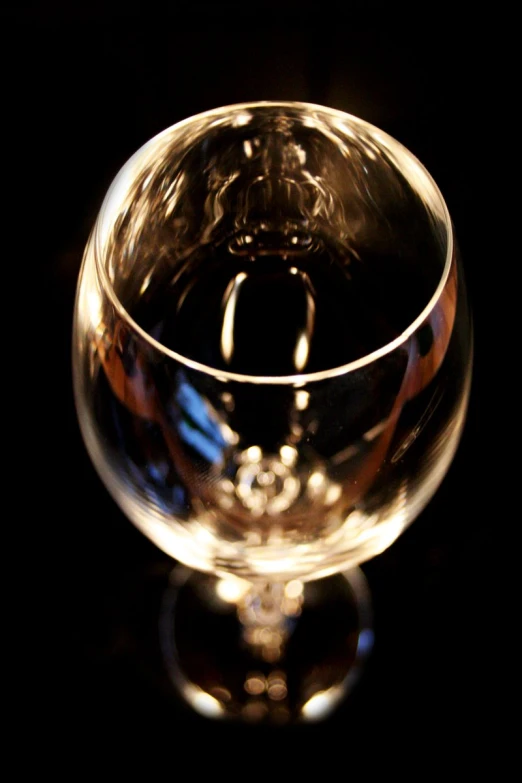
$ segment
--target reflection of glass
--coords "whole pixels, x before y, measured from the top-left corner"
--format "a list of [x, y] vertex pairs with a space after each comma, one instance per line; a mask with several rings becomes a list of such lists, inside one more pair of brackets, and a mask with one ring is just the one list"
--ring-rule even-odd
[[465, 290], [447, 209], [434, 182], [416, 159], [388, 135], [349, 115], [307, 104], [263, 103], [222, 108], [179, 123], [150, 141], [125, 165], [110, 189], [87, 246], [78, 291], [74, 335], [75, 388], [80, 423], [90, 455], [113, 496], [134, 523], [164, 551], [193, 568], [223, 577], [232, 574], [252, 581], [260, 595], [276, 583], [316, 579], [357, 565], [387, 548], [422, 509], [439, 484], [453, 456], [463, 424], [470, 380], [471, 337]]
[[[349, 573], [304, 584], [295, 579], [283, 585], [271, 582], [265, 589], [276, 601], [269, 606], [264, 628], [259, 623], [252, 605], [257, 598], [255, 590], [247, 590], [245, 602], [240, 600], [245, 583], [229, 578], [218, 580], [178, 566], [172, 571], [169, 588], [164, 593], [160, 627], [161, 643], [167, 670], [178, 690], [196, 711], [208, 717], [239, 718], [249, 721], [267, 720], [278, 723], [293, 721], [308, 722], [324, 719], [334, 710], [353, 686], [372, 644], [371, 616], [367, 583], [360, 569], [352, 569]], [[237, 625], [234, 608], [238, 601], [247, 650], [241, 651], [231, 630]], [[302, 618], [300, 614], [303, 598], [312, 610], [313, 617]], [[277, 604], [288, 619], [289, 627], [281, 624]], [[217, 615], [219, 631], [208, 620], [212, 614]], [[299, 627], [291, 634], [298, 621]]]

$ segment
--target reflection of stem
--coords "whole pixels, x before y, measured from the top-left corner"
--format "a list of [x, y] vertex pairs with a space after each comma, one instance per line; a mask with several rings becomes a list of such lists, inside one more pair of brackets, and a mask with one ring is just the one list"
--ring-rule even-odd
[[238, 616], [243, 628], [243, 638], [253, 655], [271, 663], [278, 661], [284, 653], [284, 646], [291, 632], [291, 620], [300, 614], [303, 601], [303, 585], [298, 579], [286, 583], [280, 582], [267, 582], [253, 583], [237, 604]]

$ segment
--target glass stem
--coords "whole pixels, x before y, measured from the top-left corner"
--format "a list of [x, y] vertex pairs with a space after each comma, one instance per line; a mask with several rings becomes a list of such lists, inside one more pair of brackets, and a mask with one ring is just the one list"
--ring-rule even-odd
[[300, 615], [303, 601], [303, 584], [296, 579], [289, 582], [256, 582], [251, 584], [250, 588], [237, 604], [238, 618], [242, 625], [242, 633], [244, 641], [254, 656], [271, 663], [277, 662], [284, 654], [285, 645], [293, 629], [294, 619]]

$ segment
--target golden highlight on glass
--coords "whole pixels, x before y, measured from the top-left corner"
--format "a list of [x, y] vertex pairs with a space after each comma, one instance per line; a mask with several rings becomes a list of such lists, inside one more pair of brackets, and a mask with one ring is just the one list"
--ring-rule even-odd
[[[446, 472], [458, 443], [466, 411], [471, 369], [471, 328], [464, 283], [447, 208], [435, 183], [417, 159], [389, 135], [354, 117], [324, 107], [294, 103], [254, 103], [221, 108], [181, 121], [144, 145], [122, 169], [108, 192], [87, 246], [79, 283], [74, 330], [74, 376], [78, 416], [89, 453], [109, 491], [134, 524], [168, 554], [192, 568], [224, 577], [235, 575], [281, 593], [274, 605], [286, 601], [299, 615], [302, 583], [359, 565], [388, 547], [429, 501]], [[243, 625], [259, 643], [264, 625], [250, 620], [243, 596]], [[252, 675], [249, 689], [265, 681]]]

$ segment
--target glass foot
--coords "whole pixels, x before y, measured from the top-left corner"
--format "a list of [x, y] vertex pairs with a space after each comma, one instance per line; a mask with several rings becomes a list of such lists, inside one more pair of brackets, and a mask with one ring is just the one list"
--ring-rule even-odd
[[363, 664], [372, 647], [373, 637], [369, 588], [362, 571], [357, 569], [316, 581], [254, 586], [236, 578], [220, 579], [178, 566], [172, 571], [170, 585], [164, 596], [160, 625], [162, 651], [171, 680], [184, 699], [200, 714], [213, 718], [277, 722], [316, 721], [326, 718], [347, 696], [359, 678]]

